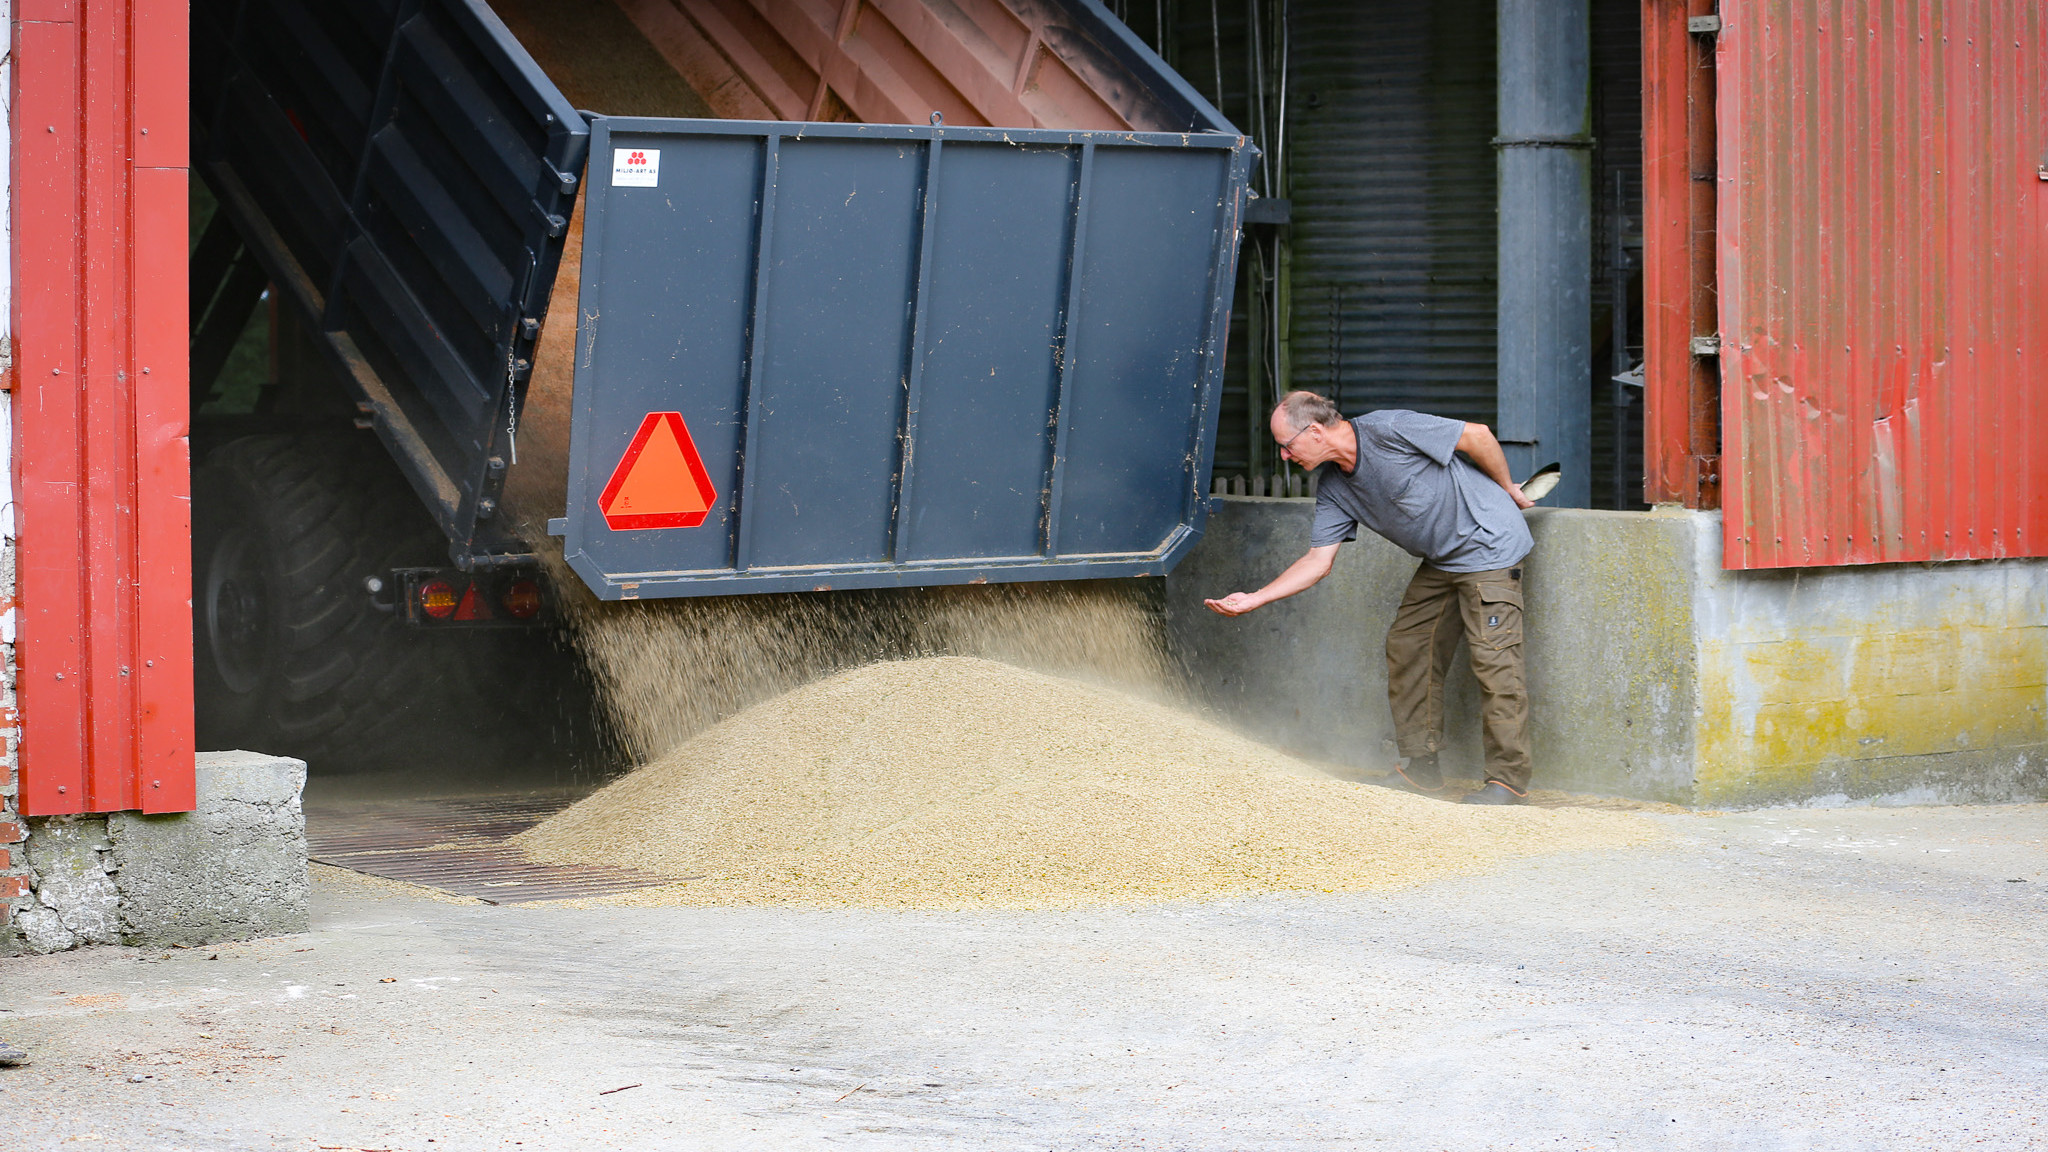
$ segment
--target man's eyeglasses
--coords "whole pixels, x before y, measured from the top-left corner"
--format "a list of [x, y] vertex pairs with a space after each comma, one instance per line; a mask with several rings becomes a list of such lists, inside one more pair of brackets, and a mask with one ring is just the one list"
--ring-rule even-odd
[[1312, 423], [1303, 427], [1285, 441], [1281, 442], [1279, 447], [1282, 452], [1288, 451], [1291, 447], [1292, 443], [1316, 425]]

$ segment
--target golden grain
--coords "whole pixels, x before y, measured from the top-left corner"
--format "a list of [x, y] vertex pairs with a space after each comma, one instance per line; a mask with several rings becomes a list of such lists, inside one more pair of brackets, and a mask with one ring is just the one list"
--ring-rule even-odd
[[972, 657], [867, 664], [750, 708], [517, 838], [518, 845], [541, 860], [628, 865], [693, 880], [609, 899], [620, 904], [835, 904], [911, 907], [1043, 907], [1281, 891], [1378, 889], [1496, 868], [1512, 857], [1646, 843], [1657, 826], [1637, 814], [1561, 809], [1474, 809], [1344, 781], [1168, 705]]

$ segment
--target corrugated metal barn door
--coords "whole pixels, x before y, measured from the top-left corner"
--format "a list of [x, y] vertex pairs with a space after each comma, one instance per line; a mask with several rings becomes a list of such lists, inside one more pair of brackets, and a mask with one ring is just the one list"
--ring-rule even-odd
[[15, 7], [13, 129], [17, 150], [13, 184], [15, 383], [13, 438], [18, 526], [18, 682], [21, 719], [21, 811], [31, 814], [137, 809], [158, 812], [190, 809], [194, 785], [187, 424], [187, 197], [186, 6], [176, 0], [26, 0]]
[[1718, 52], [1719, 277], [1727, 567], [1748, 568], [2048, 555], [2048, 375], [2048, 178], [2048, 25], [2038, 1], [1723, 0]]

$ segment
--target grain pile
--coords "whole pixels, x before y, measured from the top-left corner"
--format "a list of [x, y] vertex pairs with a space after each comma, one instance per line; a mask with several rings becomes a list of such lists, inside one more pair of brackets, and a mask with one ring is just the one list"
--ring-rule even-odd
[[628, 904], [833, 904], [910, 907], [1040, 907], [1276, 891], [1373, 889], [1490, 869], [1515, 856], [1642, 843], [1655, 835], [1652, 823], [1632, 814], [1563, 810], [1468, 808], [1342, 781], [1170, 706], [971, 657], [871, 663], [744, 711], [517, 838], [537, 860], [629, 865], [680, 878], [677, 884], [607, 899]]

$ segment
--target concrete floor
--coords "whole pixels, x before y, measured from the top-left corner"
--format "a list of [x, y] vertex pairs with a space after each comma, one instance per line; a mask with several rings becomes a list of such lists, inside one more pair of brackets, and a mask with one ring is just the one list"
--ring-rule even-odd
[[1546, 859], [1515, 872], [1389, 894], [1276, 897], [1079, 912], [979, 914], [499, 907], [441, 902], [393, 885], [322, 871], [309, 935], [193, 951], [96, 950], [0, 962], [0, 1035], [34, 1051], [34, 1063], [0, 1073], [9, 1147], [392, 1149], [805, 1148], [1509, 1149], [2010, 1149], [2047, 1147], [2048, 806], [1798, 811], [1663, 817], [1673, 836], [1652, 848]]

